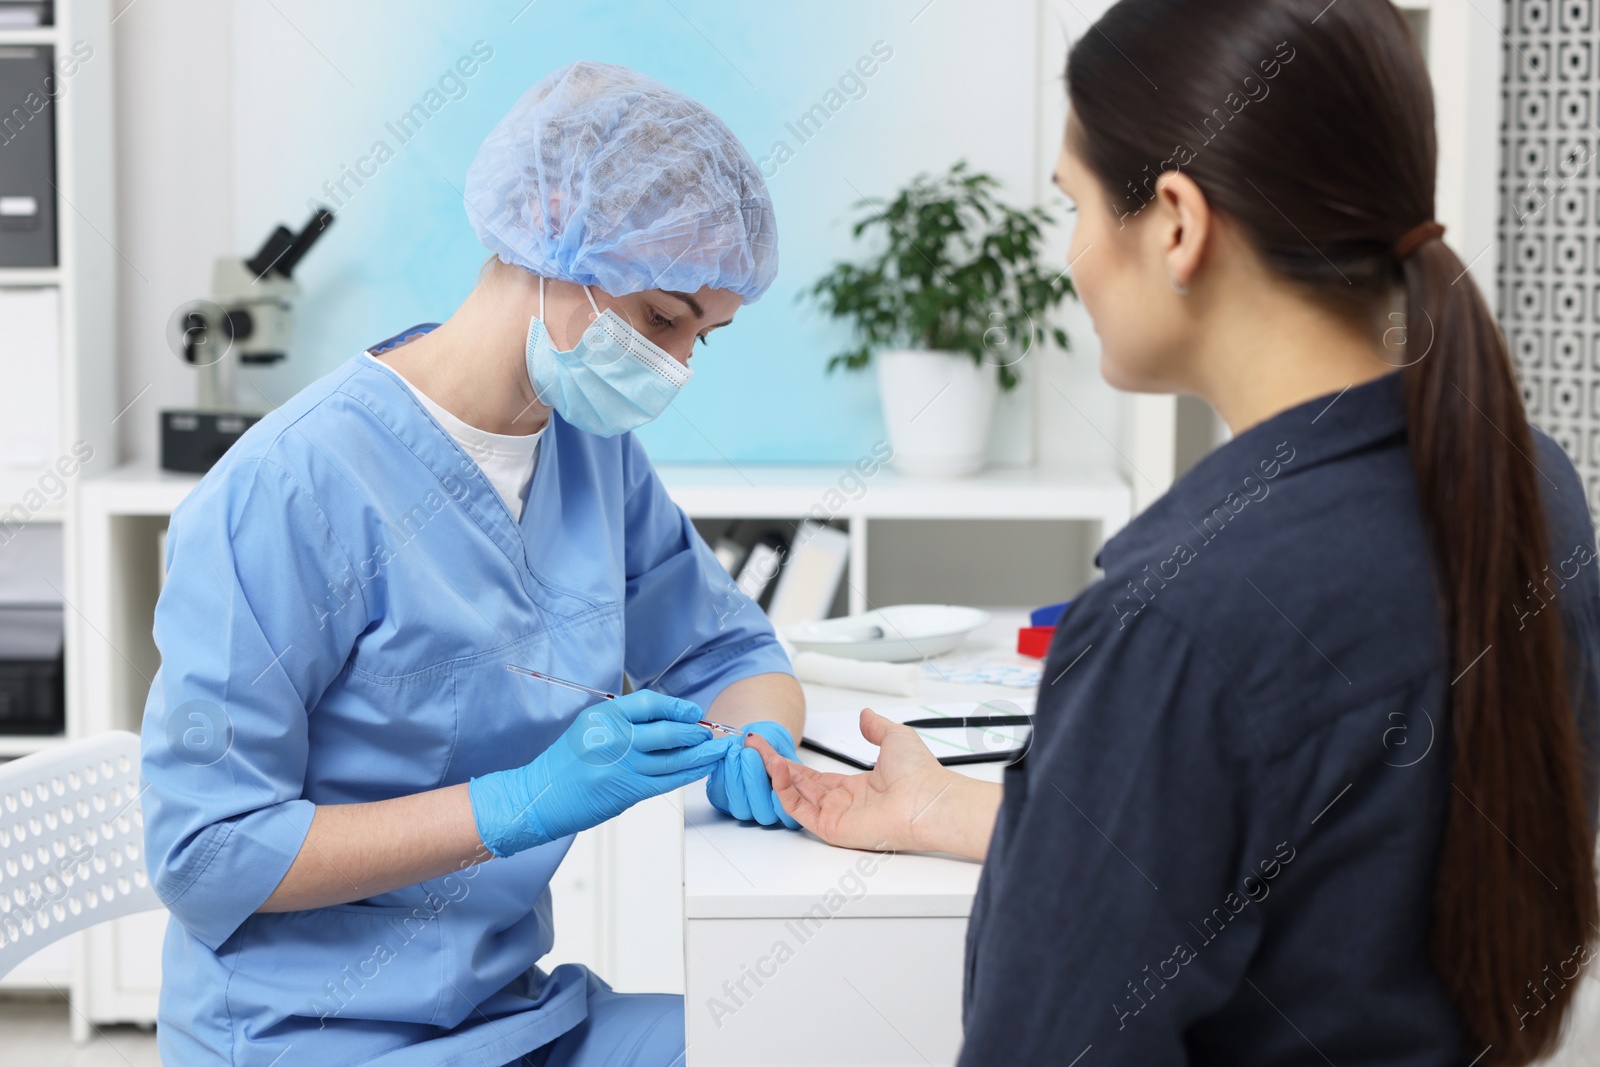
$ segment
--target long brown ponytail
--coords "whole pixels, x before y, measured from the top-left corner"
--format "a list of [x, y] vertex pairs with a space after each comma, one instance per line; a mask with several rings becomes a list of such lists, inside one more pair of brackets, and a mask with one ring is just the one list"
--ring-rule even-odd
[[1381, 307], [1396, 285], [1404, 284], [1408, 432], [1422, 508], [1435, 548], [1440, 611], [1451, 657], [1451, 797], [1438, 866], [1433, 937], [1434, 965], [1488, 1064], [1523, 1065], [1552, 1049], [1577, 984], [1546, 979], [1567, 961], [1587, 958], [1600, 920], [1584, 757], [1573, 712], [1558, 611], [1518, 612], [1522, 597], [1545, 576], [1550, 550], [1532, 438], [1508, 352], [1482, 296], [1456, 254], [1441, 240], [1426, 240], [1401, 262], [1394, 245], [1433, 215], [1436, 155], [1432, 93], [1423, 57], [1398, 11], [1384, 0], [1122, 0], [1075, 44], [1067, 68], [1068, 92], [1082, 140], [1077, 147], [1122, 213], [1136, 214], [1162, 169], [1180, 169], [1196, 181], [1213, 207], [1241, 224], [1270, 266], [1323, 298], [1365, 308]]
[[1409, 322], [1437, 321], [1439, 358], [1423, 358], [1406, 370], [1410, 445], [1425, 513], [1433, 529], [1443, 610], [1449, 624], [1453, 669], [1461, 673], [1452, 690], [1450, 734], [1453, 748], [1451, 804], [1439, 863], [1434, 938], [1435, 965], [1472, 1031], [1508, 1064], [1524, 1064], [1552, 1050], [1575, 987], [1546, 977], [1586, 951], [1596, 936], [1594, 848], [1579, 757], [1581, 749], [1563, 664], [1561, 623], [1557, 611], [1519, 612], [1517, 607], [1546, 574], [1549, 544], [1531, 435], [1505, 347], [1476, 286], [1451, 283], [1466, 270], [1449, 247], [1433, 241], [1405, 262]]

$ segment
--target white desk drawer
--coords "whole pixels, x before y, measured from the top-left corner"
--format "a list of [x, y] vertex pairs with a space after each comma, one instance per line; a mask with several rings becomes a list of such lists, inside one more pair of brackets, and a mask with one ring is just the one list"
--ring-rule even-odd
[[961, 1040], [961, 997], [966, 919], [949, 917], [849, 917], [844, 913], [823, 920], [691, 918], [687, 924], [687, 1009], [688, 1067], [830, 1067], [834, 1065], [939, 1067], [955, 1063]]

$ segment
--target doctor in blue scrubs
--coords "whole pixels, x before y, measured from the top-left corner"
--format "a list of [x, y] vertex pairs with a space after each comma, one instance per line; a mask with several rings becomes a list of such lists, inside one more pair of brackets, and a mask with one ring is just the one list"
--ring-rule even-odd
[[[702, 716], [747, 727], [790, 755], [804, 719], [801, 691], [764, 615], [737, 590], [664, 488], [630, 430], [659, 415], [690, 377], [691, 350], [770, 286], [778, 266], [773, 206], [753, 161], [724, 124], [695, 101], [624, 68], [584, 62], [548, 74], [491, 131], [468, 175], [467, 215], [493, 257], [470, 296], [443, 325], [415, 327], [358, 355], [251, 429], [173, 515], [154, 634], [163, 659], [143, 720], [146, 835], [154, 882], [170, 913], [158, 1029], [163, 1060], [175, 1064], [674, 1064], [684, 1057], [681, 997], [619, 994], [581, 965], [539, 968], [554, 939], [549, 881], [574, 838], [639, 801], [705, 778], [711, 801], [738, 818], [788, 826], [757, 753], [696, 723]], [[633, 691], [613, 701], [506, 672], [511, 663], [607, 692]]]

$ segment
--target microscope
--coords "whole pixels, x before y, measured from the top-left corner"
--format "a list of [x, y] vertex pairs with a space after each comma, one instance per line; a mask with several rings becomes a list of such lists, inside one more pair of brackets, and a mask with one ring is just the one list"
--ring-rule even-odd
[[180, 308], [169, 325], [175, 347], [198, 374], [196, 407], [161, 412], [161, 467], [172, 472], [206, 473], [229, 447], [265, 413], [240, 406], [236, 398], [239, 369], [266, 366], [286, 359], [292, 339], [291, 311], [301, 291], [292, 274], [302, 258], [334, 220], [332, 212], [322, 207], [297, 235], [280, 224], [250, 259], [220, 257], [214, 264], [212, 301], [198, 301]]

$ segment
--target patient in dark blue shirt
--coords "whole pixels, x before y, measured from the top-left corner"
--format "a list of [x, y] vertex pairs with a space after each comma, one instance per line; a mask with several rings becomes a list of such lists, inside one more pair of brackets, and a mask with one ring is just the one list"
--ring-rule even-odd
[[[1076, 210], [1065, 260], [1098, 337], [1101, 373], [1120, 390], [1198, 396], [1235, 433], [1102, 548], [1104, 578], [1080, 594], [1057, 628], [1039, 689], [1032, 747], [997, 789], [939, 766], [912, 730], [864, 710], [862, 733], [881, 749], [869, 775], [834, 775], [762, 753], [779, 799], [803, 826], [838, 846], [943, 851], [985, 861], [967, 935], [962, 1066], [1526, 1067], [1555, 1049], [1600, 929], [1594, 840], [1596, 711], [1600, 704], [1600, 566], [1583, 483], [1563, 449], [1532, 428], [1507, 344], [1466, 263], [1435, 216], [1439, 165], [1429, 69], [1414, 34], [1388, 0], [1119, 0], [1070, 47], [1067, 119], [1054, 181]], [[1538, 352], [1589, 351], [1589, 335], [1518, 309], [1514, 328], [1541, 330]], [[1559, 418], [1593, 440], [1591, 403]], [[1131, 480], [1155, 488], [1160, 480], [1129, 462]], [[1546, 235], [1549, 218], [1518, 218]]]
[[[1399, 373], [1294, 408], [1254, 426], [1207, 457], [1102, 549], [1103, 579], [1079, 597], [1058, 627], [1039, 691], [1035, 737], [1026, 759], [1010, 769], [969, 932], [966, 1064], [1062, 1064], [1092, 1045], [1095, 1064], [1464, 1064], [1481, 1050], [1464, 1048], [1460, 1023], [1430, 963], [1435, 874], [1450, 785], [1448, 706], [1452, 679], [1440, 638], [1429, 542], [1419, 513]], [[1600, 698], [1600, 579], [1584, 490], [1567, 456], [1546, 435], [1535, 435], [1549, 518], [1553, 577], [1517, 610], [1559, 612], [1580, 655], [1571, 666], [1585, 708]], [[1519, 1010], [1538, 1013], [1542, 1002], [1533, 988]]]

